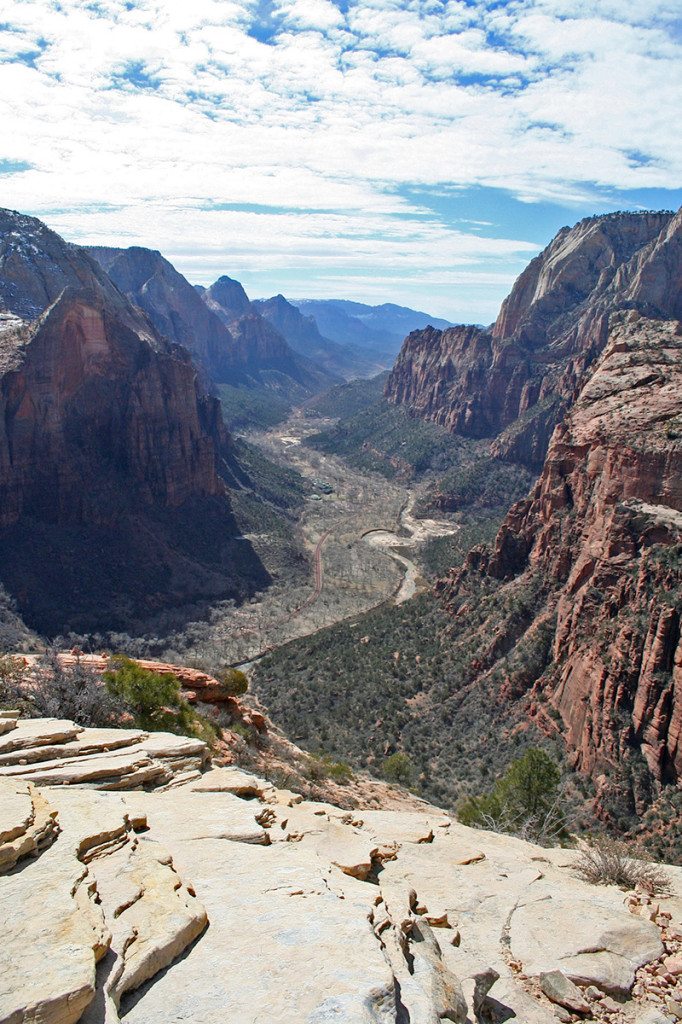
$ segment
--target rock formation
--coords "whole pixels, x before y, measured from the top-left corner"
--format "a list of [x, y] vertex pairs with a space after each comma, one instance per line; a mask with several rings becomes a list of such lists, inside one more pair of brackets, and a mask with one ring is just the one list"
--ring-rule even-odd
[[285, 393], [306, 396], [315, 393], [336, 382], [319, 368], [298, 359], [281, 335], [253, 309], [241, 285], [223, 276], [212, 287], [199, 293], [158, 251], [137, 247], [122, 249], [98, 247], [88, 250], [99, 262], [114, 283], [131, 301], [145, 311], [159, 333], [187, 349], [212, 382], [251, 386], [263, 385]]
[[[30, 745], [15, 748], [33, 754], [52, 745], [80, 746], [81, 777], [48, 779], [32, 759], [9, 776], [0, 773], [0, 950], [0, 1020], [65, 1024], [115, 1024], [123, 1015], [130, 1024], [231, 1020], [254, 1023], [316, 1021], [436, 1024], [440, 1019], [467, 1024], [513, 1019], [533, 1024], [580, 1019], [615, 1024], [666, 1024], [681, 996], [682, 870], [670, 869], [672, 892], [660, 900], [589, 885], [575, 877], [575, 851], [541, 849], [512, 838], [465, 828], [428, 803], [409, 811], [343, 811], [331, 804], [310, 802], [232, 767], [209, 767], [199, 752], [196, 772], [175, 775], [171, 785], [138, 787], [134, 775], [115, 786], [92, 778], [86, 766], [149, 741], [132, 741], [128, 731], [103, 737], [65, 721], [17, 722], [0, 740], [32, 730]], [[181, 739], [160, 734], [153, 737], [160, 752]]]
[[562, 231], [519, 277], [490, 331], [471, 327], [415, 331], [406, 340], [385, 389], [387, 400], [405, 406], [416, 416], [438, 422], [454, 432], [471, 438], [495, 438], [494, 454], [540, 470], [553, 429], [571, 403], [581, 382], [606, 343], [609, 312], [632, 307], [651, 317], [677, 317], [681, 316], [680, 279], [682, 275], [682, 211], [678, 213], [622, 213], [590, 218]]
[[241, 283], [224, 274], [209, 287], [201, 290], [201, 295], [204, 302], [225, 325], [229, 326], [234, 320], [253, 311], [251, 303]]
[[490, 617], [482, 631], [491, 639], [479, 652], [476, 686], [482, 684], [502, 655], [511, 661], [540, 623], [551, 624], [552, 638], [547, 667], [508, 676], [501, 689], [508, 709], [524, 707], [545, 732], [563, 737], [572, 766], [596, 779], [602, 812], [619, 818], [643, 814], [660, 784], [677, 784], [682, 776], [682, 652], [679, 605], [682, 583], [682, 329], [678, 321], [648, 320], [633, 311], [612, 316], [607, 345], [566, 419], [555, 431], [540, 480], [528, 498], [511, 508], [492, 550], [474, 548], [464, 570], [441, 582], [437, 589], [465, 628], [469, 594], [479, 581], [499, 581], [500, 594], [535, 588], [543, 598], [524, 630], [506, 636], [502, 623]]
[[132, 306], [85, 251], [68, 245], [38, 221], [5, 210], [0, 215], [0, 299], [5, 311], [0, 332], [0, 557], [2, 582], [16, 599], [27, 623], [49, 633], [65, 629], [124, 628], [165, 608], [205, 598], [250, 593], [268, 578], [249, 544], [239, 540], [226, 483], [246, 482], [223, 424], [218, 403], [204, 393], [187, 352], [162, 338], [140, 310]]

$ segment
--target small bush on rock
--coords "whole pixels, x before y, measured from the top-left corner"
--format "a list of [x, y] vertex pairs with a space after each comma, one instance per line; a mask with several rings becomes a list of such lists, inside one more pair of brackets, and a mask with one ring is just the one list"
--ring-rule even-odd
[[246, 693], [248, 689], [248, 679], [244, 672], [228, 667], [217, 673], [216, 677], [225, 689], [228, 694], [235, 697], [240, 696]]
[[112, 667], [103, 674], [108, 694], [129, 708], [138, 726], [148, 731], [167, 731], [185, 735], [193, 735], [208, 742], [215, 738], [216, 730], [206, 718], [197, 714], [181, 695], [180, 681], [172, 673], [160, 673], [145, 669], [134, 661], [123, 656], [117, 656], [112, 659]]
[[121, 718], [130, 710], [124, 700], [117, 699], [102, 686], [98, 676], [93, 670], [79, 663], [67, 666], [61, 664], [55, 650], [49, 650], [37, 660], [35, 668], [28, 668], [22, 659], [7, 656], [0, 658], [0, 703], [17, 707], [25, 717], [51, 717], [68, 719], [86, 727], [106, 727], [119, 725]]
[[50, 651], [39, 660], [36, 675], [38, 685], [35, 690], [33, 701], [36, 713], [41, 717], [59, 717], [69, 719], [85, 727], [108, 727], [120, 725], [121, 718], [130, 710], [125, 699], [117, 698], [103, 687], [97, 673], [78, 662], [71, 666], [62, 666], [55, 652]]
[[659, 865], [643, 859], [639, 850], [608, 836], [594, 838], [584, 847], [573, 868], [580, 878], [595, 885], [615, 885], [628, 890], [639, 888], [651, 896], [670, 891], [671, 879]]

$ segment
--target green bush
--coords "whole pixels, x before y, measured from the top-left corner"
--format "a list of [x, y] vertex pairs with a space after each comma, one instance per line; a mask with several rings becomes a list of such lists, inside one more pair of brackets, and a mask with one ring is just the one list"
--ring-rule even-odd
[[561, 774], [559, 767], [546, 752], [538, 748], [529, 748], [521, 757], [515, 760], [489, 793], [472, 797], [462, 802], [458, 809], [458, 819], [465, 825], [509, 833], [541, 843], [546, 843], [567, 838], [565, 817], [559, 805]]
[[148, 731], [167, 731], [185, 735], [194, 735], [208, 742], [215, 737], [216, 732], [207, 719], [197, 714], [181, 695], [180, 681], [172, 673], [160, 673], [145, 669], [134, 661], [124, 656], [117, 656], [112, 659], [112, 667], [103, 674], [109, 694], [129, 708], [137, 726]]
[[412, 764], [409, 758], [405, 753], [397, 752], [384, 760], [381, 769], [382, 775], [387, 781], [405, 786], [409, 786], [412, 780], [413, 774]]
[[225, 668], [218, 673], [216, 677], [228, 694], [235, 697], [240, 696], [246, 693], [248, 689], [248, 679], [244, 672], [237, 669], [229, 668]]

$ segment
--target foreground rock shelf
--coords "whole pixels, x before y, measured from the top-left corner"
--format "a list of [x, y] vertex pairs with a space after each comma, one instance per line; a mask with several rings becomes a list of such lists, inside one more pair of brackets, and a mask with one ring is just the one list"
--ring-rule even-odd
[[[418, 811], [344, 811], [332, 805], [310, 802], [232, 767], [209, 768], [206, 750], [198, 741], [122, 730], [84, 730], [64, 721], [19, 722], [1, 736], [3, 773], [0, 777], [0, 1023], [114, 1024], [123, 1016], [128, 1024], [223, 1024], [292, 1024], [337, 1021], [347, 1024], [437, 1024], [439, 1020], [539, 1024], [576, 1020], [658, 1024], [682, 1019], [682, 869], [669, 869], [676, 893], [656, 901], [577, 880], [572, 851], [542, 849], [512, 838], [468, 829], [433, 807]], [[118, 759], [129, 769], [102, 775], [100, 764]], [[143, 773], [136, 758], [163, 765], [163, 774]]]

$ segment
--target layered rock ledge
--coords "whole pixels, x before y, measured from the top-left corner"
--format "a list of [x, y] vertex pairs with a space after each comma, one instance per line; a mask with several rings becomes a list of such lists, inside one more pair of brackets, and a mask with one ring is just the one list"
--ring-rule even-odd
[[[1, 921], [0, 1022], [115, 1023], [123, 1015], [129, 1024], [312, 1022], [437, 1024], [440, 1019], [461, 1022], [516, 1020], [529, 1024], [576, 1020], [647, 1024], [671, 1022], [681, 994], [682, 869], [670, 869], [674, 892], [658, 901], [579, 881], [573, 870], [575, 851], [542, 849], [509, 837], [468, 829], [427, 804], [418, 811], [344, 811], [334, 805], [307, 801], [235, 767], [210, 768], [206, 750], [197, 751], [193, 777], [173, 757], [184, 738], [111, 730], [80, 729], [72, 723], [36, 720], [16, 723], [0, 740], [16, 739], [13, 754], [28, 754], [0, 779], [0, 916]], [[87, 764], [140, 749], [164, 764], [174, 785], [132, 771], [120, 775], [115, 793], [108, 778], [94, 778]], [[47, 773], [36, 786], [36, 751], [67, 747], [68, 776]]]

